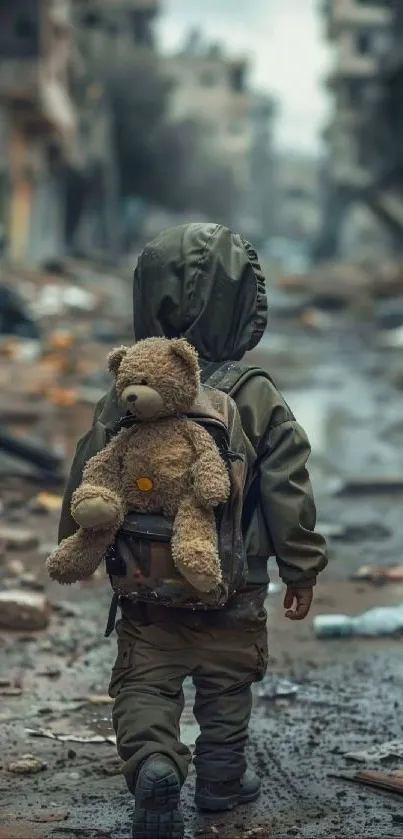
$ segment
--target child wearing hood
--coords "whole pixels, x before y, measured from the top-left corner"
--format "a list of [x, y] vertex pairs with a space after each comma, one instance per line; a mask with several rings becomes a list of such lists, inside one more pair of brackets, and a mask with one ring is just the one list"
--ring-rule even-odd
[[[245, 754], [252, 703], [252, 684], [265, 676], [268, 659], [265, 601], [269, 580], [267, 568], [269, 556], [275, 556], [286, 589], [284, 603], [287, 618], [298, 621], [308, 616], [317, 575], [327, 566], [325, 541], [315, 530], [316, 512], [307, 466], [311, 445], [276, 386], [263, 374], [243, 377], [234, 396], [245, 432], [257, 454], [260, 476], [259, 495], [245, 538], [249, 571], [246, 585], [222, 610], [194, 612], [120, 598], [121, 619], [117, 622], [118, 652], [109, 690], [114, 700], [113, 720], [128, 789], [135, 795], [133, 835], [142, 839], [183, 839], [184, 827], [179, 797], [191, 760], [190, 750], [180, 741], [179, 726], [184, 704], [183, 682], [190, 676], [196, 689], [194, 711], [201, 732], [195, 746], [196, 804], [200, 809], [218, 813], [257, 799], [261, 782], [246, 763]], [[163, 231], [140, 255], [134, 275], [133, 299], [135, 339], [139, 340], [153, 336], [184, 337], [197, 349], [205, 373], [229, 362], [241, 362], [246, 352], [257, 346], [267, 327], [266, 283], [255, 250], [239, 235], [217, 224], [190, 224]], [[121, 416], [114, 385], [96, 407], [93, 427], [79, 443], [66, 490], [59, 529], [59, 542], [78, 528], [70, 512], [71, 495], [80, 482], [86, 461], [102, 447], [99, 429], [113, 426]]]

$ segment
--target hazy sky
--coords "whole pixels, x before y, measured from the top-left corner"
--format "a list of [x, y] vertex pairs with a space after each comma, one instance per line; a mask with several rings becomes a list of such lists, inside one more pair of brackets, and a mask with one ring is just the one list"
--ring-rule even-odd
[[160, 25], [160, 36], [163, 49], [170, 52], [180, 45], [188, 29], [194, 26], [200, 27], [209, 38], [225, 42], [229, 53], [240, 52], [246, 53], [252, 60], [252, 82], [256, 87], [270, 89], [282, 105], [277, 131], [277, 142], [285, 147], [305, 152], [316, 151], [320, 142], [319, 133], [326, 118], [328, 103], [322, 83], [329, 60], [329, 53], [323, 37], [324, 28], [320, 13], [321, 0], [248, 0], [244, 3], [239, 0], [163, 0], [164, 13]]

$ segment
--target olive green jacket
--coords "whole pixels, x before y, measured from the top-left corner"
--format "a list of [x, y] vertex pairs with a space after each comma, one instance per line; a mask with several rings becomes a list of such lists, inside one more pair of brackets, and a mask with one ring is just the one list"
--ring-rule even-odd
[[[247, 242], [223, 226], [210, 224], [190, 224], [165, 231], [145, 248], [138, 261], [134, 277], [134, 327], [137, 340], [153, 335], [184, 336], [195, 346], [204, 361], [238, 360], [261, 340], [267, 324], [267, 305], [265, 281], [256, 254]], [[286, 584], [308, 586], [315, 583], [317, 575], [327, 564], [325, 540], [315, 531], [316, 510], [306, 464], [310, 454], [309, 441], [276, 387], [265, 377], [256, 376], [246, 381], [235, 396], [244, 429], [256, 452], [260, 471], [260, 500], [246, 536], [250, 583], [267, 583], [267, 558], [276, 556], [281, 578]], [[70, 512], [71, 495], [81, 480], [86, 461], [106, 444], [108, 432], [121, 415], [114, 386], [96, 406], [92, 427], [79, 442], [65, 493], [59, 529], [59, 540], [66, 538], [78, 528]]]

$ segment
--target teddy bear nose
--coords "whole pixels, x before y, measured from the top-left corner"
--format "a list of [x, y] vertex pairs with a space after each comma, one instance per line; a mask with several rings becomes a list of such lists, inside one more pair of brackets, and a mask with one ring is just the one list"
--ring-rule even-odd
[[138, 398], [138, 397], [136, 394], [132, 393], [130, 394], [129, 394], [127, 398], [127, 402], [132, 403], [132, 404], [136, 402]]

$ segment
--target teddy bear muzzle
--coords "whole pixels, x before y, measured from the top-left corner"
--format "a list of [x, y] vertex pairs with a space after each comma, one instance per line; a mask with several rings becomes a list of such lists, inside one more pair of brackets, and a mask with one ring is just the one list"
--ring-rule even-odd
[[137, 418], [146, 421], [152, 419], [161, 414], [164, 408], [164, 403], [160, 394], [150, 386], [146, 385], [130, 385], [123, 390], [121, 396], [121, 400], [127, 410]]

